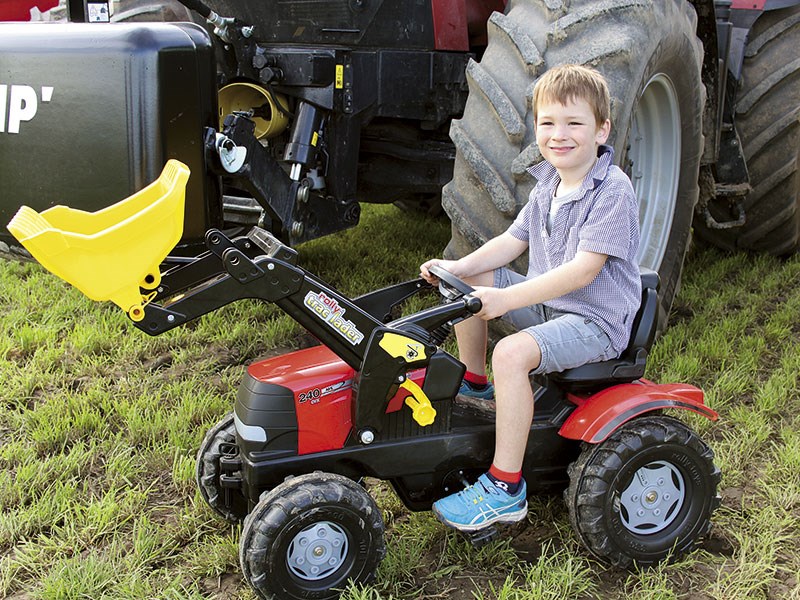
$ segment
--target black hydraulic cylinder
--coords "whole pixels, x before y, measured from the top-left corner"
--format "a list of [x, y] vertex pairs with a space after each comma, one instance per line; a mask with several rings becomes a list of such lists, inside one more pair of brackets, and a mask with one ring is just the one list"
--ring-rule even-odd
[[311, 104], [302, 102], [297, 112], [296, 121], [292, 130], [291, 140], [285, 149], [284, 160], [291, 163], [300, 164], [307, 167], [315, 164], [319, 141], [319, 129], [321, 114], [319, 110]]

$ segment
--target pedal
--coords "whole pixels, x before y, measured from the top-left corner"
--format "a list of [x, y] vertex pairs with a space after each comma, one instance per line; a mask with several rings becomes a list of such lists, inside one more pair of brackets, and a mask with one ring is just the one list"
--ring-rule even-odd
[[500, 537], [500, 532], [496, 526], [490, 525], [489, 527], [472, 532], [463, 532], [472, 545], [476, 548], [481, 548], [491, 543]]
[[527, 518], [514, 523], [498, 523], [473, 532], [462, 532], [472, 544], [476, 548], [481, 548], [503, 537], [513, 537], [519, 534], [527, 528], [528, 522]]

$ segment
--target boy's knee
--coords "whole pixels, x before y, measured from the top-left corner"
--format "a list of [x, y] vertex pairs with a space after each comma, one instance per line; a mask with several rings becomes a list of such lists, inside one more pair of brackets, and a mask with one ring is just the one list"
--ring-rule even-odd
[[537, 368], [541, 360], [541, 351], [535, 339], [527, 333], [520, 332], [504, 338], [497, 343], [492, 354], [492, 364], [494, 373], [501, 373], [504, 371], [527, 372]]

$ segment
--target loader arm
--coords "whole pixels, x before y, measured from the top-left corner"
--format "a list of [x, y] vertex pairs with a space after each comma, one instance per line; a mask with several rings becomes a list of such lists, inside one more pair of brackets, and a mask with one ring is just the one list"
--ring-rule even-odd
[[[205, 238], [209, 251], [187, 264], [176, 267], [163, 274], [156, 294], [144, 309], [144, 318], [133, 325], [150, 335], [158, 335], [237, 300], [251, 298], [272, 302], [311, 333], [356, 371], [353, 421], [357, 431], [368, 429], [380, 431], [382, 417], [390, 400], [401, 385], [407, 385], [406, 373], [433, 365], [437, 375], [448, 380], [437, 385], [456, 389], [463, 370], [454, 367], [456, 361], [447, 359], [431, 338], [430, 332], [470, 314], [471, 303], [461, 300], [434, 307], [386, 324], [359, 306], [359, 299], [351, 300], [295, 263], [297, 253], [265, 230], [255, 228], [245, 236], [231, 239], [218, 230], [210, 230]], [[408, 296], [411, 290], [420, 290], [426, 286], [421, 281], [403, 283], [383, 291], [381, 305], [372, 308], [381, 315], [389, 312], [388, 305]]]
[[208, 251], [187, 264], [176, 267], [164, 273], [158, 293], [146, 307], [144, 320], [133, 324], [147, 334], [158, 335], [235, 301], [250, 298], [273, 302], [329, 347], [350, 366], [357, 370], [362, 368], [370, 334], [384, 325], [332, 288], [326, 285], [305, 270], [295, 265], [295, 253], [266, 231], [256, 228], [247, 235], [232, 240], [219, 230], [210, 230], [206, 236]]
[[414, 399], [422, 425], [430, 424], [430, 400], [427, 393], [407, 380], [407, 372], [425, 367], [434, 398], [454, 397], [465, 366], [437, 346], [448, 326], [480, 310], [480, 301], [467, 295], [450, 302], [385, 324], [396, 304], [425, 287], [423, 280], [405, 282], [352, 301], [295, 263], [298, 253], [263, 228], [255, 227], [246, 235], [232, 239], [215, 228], [205, 232], [206, 252], [161, 274], [160, 265], [180, 237], [183, 220], [183, 202], [190, 169], [178, 161], [170, 160], [157, 180], [132, 196], [93, 214], [59, 205], [41, 213], [23, 205], [7, 227], [41, 264], [97, 301], [110, 300], [126, 312], [136, 327], [150, 335], [158, 335], [237, 300], [249, 298], [272, 302], [310, 332], [355, 371], [353, 421], [359, 430], [379, 430], [389, 401], [402, 385]]

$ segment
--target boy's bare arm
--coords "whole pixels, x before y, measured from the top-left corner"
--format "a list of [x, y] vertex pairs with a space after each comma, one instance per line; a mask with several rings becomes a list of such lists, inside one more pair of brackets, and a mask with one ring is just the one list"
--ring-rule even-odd
[[522, 254], [528, 247], [528, 243], [512, 236], [508, 232], [504, 232], [469, 254], [456, 261], [439, 259], [432, 259], [420, 266], [420, 273], [422, 277], [431, 283], [435, 283], [436, 279], [428, 271], [429, 266], [436, 264], [447, 270], [457, 277], [466, 278], [492, 271], [497, 268], [508, 264]]
[[474, 295], [482, 299], [483, 309], [477, 316], [487, 320], [499, 317], [512, 310], [548, 301], [583, 287], [591, 283], [600, 272], [607, 259], [607, 255], [580, 250], [572, 260], [550, 271], [527, 281], [502, 289], [486, 287], [477, 288]]

